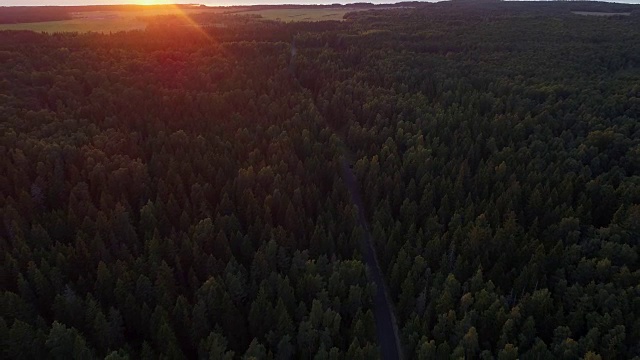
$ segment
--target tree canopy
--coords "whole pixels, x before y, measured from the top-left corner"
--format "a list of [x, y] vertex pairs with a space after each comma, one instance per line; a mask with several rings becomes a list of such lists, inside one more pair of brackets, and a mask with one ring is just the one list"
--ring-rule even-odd
[[[0, 32], [0, 249], [0, 337], [2, 358], [50, 358], [371, 359], [379, 356], [375, 324], [375, 287], [360, 249], [364, 232], [370, 231], [398, 321], [406, 358], [532, 359], [545, 358], [630, 358], [640, 355], [640, 33], [637, 7], [602, 3], [472, 3], [461, 1], [350, 13], [343, 22], [283, 23], [239, 16], [222, 16], [225, 26], [197, 28], [157, 20], [147, 30], [105, 34]], [[341, 171], [344, 158], [352, 159], [368, 225], [364, 228]], [[624, 12], [629, 16], [582, 16], [571, 11]]]

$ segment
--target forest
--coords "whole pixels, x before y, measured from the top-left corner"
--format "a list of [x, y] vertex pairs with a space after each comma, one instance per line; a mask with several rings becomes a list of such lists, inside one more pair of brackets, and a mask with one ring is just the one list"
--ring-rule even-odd
[[[283, 23], [250, 16], [208, 13], [189, 15], [198, 25], [210, 20], [221, 26], [192, 26], [160, 16], [144, 30], [110, 33], [38, 33], [27, 31], [0, 31], [0, 359], [387, 359], [380, 352], [386, 334], [379, 327], [379, 291], [386, 290], [397, 325], [403, 359], [640, 359], [640, 6], [582, 2], [455, 1], [348, 13], [343, 21]], [[371, 238], [385, 287], [375, 279], [376, 271], [364, 249]], [[626, 13], [630, 15], [584, 16], [573, 11]]]

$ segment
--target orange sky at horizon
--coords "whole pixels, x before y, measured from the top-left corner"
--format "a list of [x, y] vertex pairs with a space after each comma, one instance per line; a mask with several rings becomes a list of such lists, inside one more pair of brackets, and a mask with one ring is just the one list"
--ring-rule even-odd
[[114, 5], [127, 4], [148, 5], [157, 4], [155, 5], [168, 4], [201, 4], [213, 6], [238, 5], [260, 5], [291, 4], [321, 4], [344, 3], [362, 2], [385, 3], [393, 3], [400, 0], [389, 0], [385, 1], [375, 0], [353, 0], [349, 1], [323, 0], [0, 0], [0, 6], [57, 6], [100, 5]]
[[111, 5], [130, 4], [141, 5], [164, 4], [177, 4], [202, 3], [210, 1], [178, 0], [0, 0], [0, 6], [41, 6], [52, 5], [56, 6], [75, 5], [73, 6], [82, 5]]
[[318, 4], [349, 3], [360, 2], [385, 3], [394, 3], [401, 0], [0, 0], [0, 6], [57, 6], [100, 5], [109, 5], [132, 4], [144, 5], [157, 4], [201, 4], [213, 6], [246, 5], [266, 5], [289, 4], [307, 4], [305, 5]]
[[[315, 4], [323, 4], [367, 2], [376, 4], [387, 3], [394, 3], [402, 1], [412, 1], [410, 0], [0, 0], [0, 6], [57, 6], [100, 5], [116, 5], [127, 4], [150, 5], [154, 4], [158, 5], [165, 4], [201, 4], [213, 6], [246, 5], [267, 5], [290, 4], [310, 5]], [[640, 3], [640, 0], [600, 0], [602, 1], [635, 4]], [[421, 0], [428, 2], [443, 1], [441, 0]]]

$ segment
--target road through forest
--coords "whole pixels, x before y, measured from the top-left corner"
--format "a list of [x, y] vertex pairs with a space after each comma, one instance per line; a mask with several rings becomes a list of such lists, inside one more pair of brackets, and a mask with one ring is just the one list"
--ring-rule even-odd
[[374, 298], [374, 315], [376, 326], [376, 333], [381, 352], [381, 358], [385, 360], [394, 359], [403, 359], [397, 325], [391, 302], [388, 293], [377, 258], [365, 214], [359, 187], [352, 169], [347, 161], [344, 158], [341, 163], [344, 181], [351, 195], [352, 202], [358, 207], [358, 221], [363, 230], [362, 254], [369, 271], [370, 279], [376, 286], [376, 292]]
[[[364, 261], [368, 269], [368, 275], [370, 279], [376, 286], [376, 292], [373, 299], [374, 311], [374, 317], [376, 328], [376, 334], [381, 354], [382, 360], [401, 360], [403, 359], [400, 339], [396, 320], [392, 305], [376, 255], [368, 225], [361, 196], [359, 187], [354, 174], [349, 163], [346, 159], [348, 151], [343, 144], [343, 151], [344, 155], [341, 161], [343, 177], [346, 186], [351, 196], [352, 202], [358, 207], [358, 221], [363, 231], [363, 240], [361, 244], [361, 249]], [[290, 48], [291, 54], [289, 67], [289, 71], [294, 77], [295, 61], [298, 50], [296, 46], [295, 39], [293, 39]]]

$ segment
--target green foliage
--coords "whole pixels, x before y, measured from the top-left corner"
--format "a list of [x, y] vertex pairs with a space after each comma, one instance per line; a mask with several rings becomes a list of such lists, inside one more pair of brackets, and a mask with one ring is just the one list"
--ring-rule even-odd
[[[342, 240], [351, 233], [355, 220], [348, 192], [336, 174], [340, 168], [337, 146], [325, 146], [332, 138], [314, 106], [288, 72], [289, 47], [279, 41], [247, 43], [242, 40], [221, 43], [186, 30], [172, 35], [158, 29], [143, 33], [68, 35], [52, 36], [13, 32], [2, 33], [2, 49], [16, 55], [0, 68], [3, 78], [11, 79], [15, 92], [0, 103], [4, 115], [0, 143], [3, 191], [0, 212], [7, 221], [1, 232], [3, 288], [0, 302], [9, 358], [21, 353], [34, 357], [231, 358], [235, 356], [288, 358], [303, 353], [316, 355], [322, 346], [332, 359], [348, 350], [350, 325], [358, 313], [372, 308], [370, 286], [354, 245]], [[375, 331], [361, 334], [362, 347], [375, 348]], [[245, 41], [264, 22], [244, 23]], [[272, 30], [272, 35], [289, 37], [291, 30], [282, 25]], [[37, 58], [47, 58], [47, 69], [41, 68]], [[149, 38], [158, 45], [145, 48]], [[237, 36], [230, 28], [225, 36]]]
[[[299, 70], [305, 85], [317, 93], [319, 107], [325, 118], [343, 134], [356, 160], [355, 167], [376, 239], [376, 244], [398, 313], [406, 349], [419, 357], [578, 358], [589, 352], [607, 357], [632, 357], [640, 351], [635, 293], [639, 277], [637, 229], [623, 220], [640, 201], [636, 166], [632, 164], [638, 142], [638, 72], [635, 67], [640, 49], [632, 37], [640, 35], [638, 23], [630, 18], [594, 19], [565, 14], [569, 4], [443, 3], [404, 13], [403, 23], [397, 22], [398, 13], [354, 14], [350, 16], [361, 35], [342, 38], [342, 43], [314, 52], [328, 61], [320, 65], [310, 59]], [[312, 80], [315, 76], [326, 78], [321, 84]]]
[[[635, 6], [578, 3], [452, 2], [346, 15], [347, 21], [286, 24], [238, 17], [226, 27], [177, 27], [159, 22], [147, 30], [110, 34], [39, 34], [28, 32], [0, 32], [0, 233], [0, 280], [0, 338], [3, 358], [266, 358], [369, 359], [378, 357], [374, 294], [360, 251], [362, 238], [370, 231], [396, 313], [407, 358], [531, 359], [554, 358], [632, 358], [640, 353], [639, 251], [640, 225], [640, 71], [640, 29]], [[341, 174], [343, 160], [353, 164], [369, 225], [363, 226]], [[630, 17], [584, 17], [570, 13], [587, 9], [631, 11]]]

